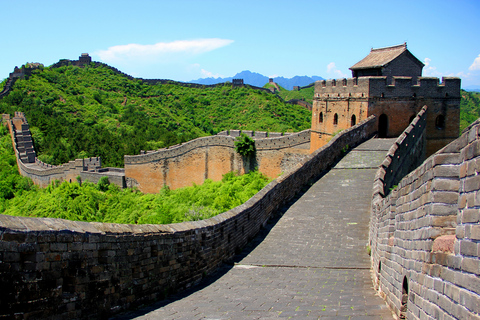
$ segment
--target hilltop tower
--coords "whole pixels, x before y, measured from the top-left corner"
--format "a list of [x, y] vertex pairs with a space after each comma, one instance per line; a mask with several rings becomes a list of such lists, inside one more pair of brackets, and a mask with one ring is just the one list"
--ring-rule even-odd
[[78, 65], [82, 66], [81, 65], [89, 64], [93, 61], [92, 60], [88, 53], [82, 53], [80, 57], [79, 56]]
[[427, 142], [426, 151], [428, 156], [458, 137], [459, 133], [460, 79], [452, 77], [443, 77], [441, 84], [438, 78], [422, 77], [422, 69], [424, 65], [409, 51], [405, 43], [401, 45], [377, 49], [372, 49], [369, 55], [351, 67], [353, 78], [334, 80], [323, 80], [315, 82], [315, 89], [312, 112], [311, 152], [323, 146], [337, 133], [354, 125], [372, 115], [377, 117], [378, 136], [386, 138], [399, 136], [406, 128], [423, 106], [428, 105], [427, 118]]

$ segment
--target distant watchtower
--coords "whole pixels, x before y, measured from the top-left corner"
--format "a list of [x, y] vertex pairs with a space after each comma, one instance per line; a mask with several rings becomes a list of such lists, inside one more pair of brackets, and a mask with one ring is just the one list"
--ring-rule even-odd
[[235, 86], [244, 86], [244, 80], [242, 79], [232, 79], [232, 85]]
[[377, 118], [378, 137], [395, 137], [400, 135], [406, 128], [423, 106], [428, 105], [426, 134], [427, 140], [427, 155], [430, 155], [458, 137], [459, 132], [460, 78], [443, 77], [440, 84], [438, 78], [422, 77], [422, 69], [424, 65], [407, 50], [406, 44], [396, 46], [371, 50], [370, 54], [350, 68], [354, 77], [347, 79], [316, 81], [312, 112], [311, 152], [325, 145], [335, 133], [353, 126], [374, 114]]
[[80, 57], [79, 58], [79, 62], [78, 62], [80, 66], [82, 65], [89, 64], [90, 64], [92, 60], [88, 53], [82, 53]]

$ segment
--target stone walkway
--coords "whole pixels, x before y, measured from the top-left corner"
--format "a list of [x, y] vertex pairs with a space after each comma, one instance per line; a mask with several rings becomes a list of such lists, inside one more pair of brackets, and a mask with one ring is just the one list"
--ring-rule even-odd
[[375, 295], [369, 270], [370, 262], [366, 247], [368, 239], [369, 208], [372, 195], [372, 185], [376, 170], [393, 142], [391, 139], [372, 139], [354, 149], [331, 170], [313, 185], [295, 202], [288, 208], [278, 220], [273, 222], [237, 257], [234, 265], [224, 267], [206, 283], [189, 291], [172, 297], [146, 309], [119, 317], [118, 319], [288, 319], [391, 319], [392, 315], [382, 299]]

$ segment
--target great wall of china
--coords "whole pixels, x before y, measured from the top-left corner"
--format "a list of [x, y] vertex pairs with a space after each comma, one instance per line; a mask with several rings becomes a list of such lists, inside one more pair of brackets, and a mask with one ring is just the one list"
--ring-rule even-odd
[[57, 314], [67, 317], [78, 318], [106, 316], [162, 298], [166, 294], [187, 288], [215, 270], [221, 263], [229, 260], [249, 242], [281, 205], [293, 197], [304, 185], [330, 167], [348, 148], [368, 139], [375, 132], [373, 117], [337, 136], [325, 147], [308, 156], [295, 168], [281, 175], [244, 204], [211, 219], [167, 225], [128, 225], [101, 223], [88, 223], [62, 220], [4, 216], [0, 215], [2, 266], [6, 268], [9, 276], [0, 278], [0, 283], [11, 290], [3, 300], [8, 307], [3, 311], [5, 315], [19, 313], [25, 316], [47, 317]]
[[[232, 130], [222, 132], [214, 136], [198, 138], [182, 144], [159, 150], [144, 152], [139, 155], [125, 156], [124, 168], [109, 168], [102, 167], [100, 157], [78, 159], [62, 165], [54, 166], [43, 163], [37, 159], [27, 121], [23, 113], [17, 111], [13, 119], [8, 115], [3, 115], [3, 121], [8, 127], [12, 137], [19, 170], [22, 175], [31, 178], [34, 184], [45, 187], [54, 180], [75, 182], [80, 176], [81, 181], [88, 181], [96, 183], [103, 177], [122, 188], [131, 187], [136, 187], [141, 191], [147, 193], [157, 193], [165, 186], [174, 189], [192, 185], [192, 183], [201, 184], [207, 179], [217, 181], [221, 180], [223, 175], [232, 171], [243, 173], [255, 168], [272, 179], [300, 163], [309, 153], [310, 130], [289, 134]], [[235, 151], [234, 140], [241, 132], [254, 138], [256, 150], [254, 162], [247, 161]]]
[[[57, 219], [41, 219], [0, 215], [0, 259], [1, 285], [10, 289], [2, 295], [2, 302], [7, 308], [1, 311], [3, 316], [17, 315], [22, 318], [66, 317], [71, 318], [104, 317], [160, 299], [169, 293], [184, 289], [198, 282], [246, 245], [281, 205], [293, 197], [303, 186], [326, 170], [350, 148], [372, 137], [378, 130], [378, 118], [371, 116], [339, 133], [327, 144], [311, 154], [305, 153], [281, 175], [243, 205], [208, 220], [168, 225], [127, 225], [77, 222]], [[428, 128], [433, 122], [428, 120], [430, 109], [423, 108], [398, 138], [379, 168], [374, 182], [370, 231], [371, 262], [375, 287], [397, 316], [412, 319], [475, 319], [480, 315], [480, 214], [480, 178], [480, 120], [473, 123], [460, 136], [422, 162], [426, 149]], [[199, 156], [199, 166], [204, 168], [203, 177], [211, 173], [205, 161], [211, 154], [208, 144], [198, 140], [198, 149], [204, 149]], [[131, 157], [132, 163], [151, 157], [166, 159], [168, 150]], [[172, 153], [183, 154], [185, 146], [177, 146]], [[227, 141], [229, 137], [219, 135], [216, 140]], [[226, 157], [230, 170], [232, 161], [227, 152]], [[289, 143], [285, 136], [282, 143]], [[166, 176], [165, 170], [158, 176]]]

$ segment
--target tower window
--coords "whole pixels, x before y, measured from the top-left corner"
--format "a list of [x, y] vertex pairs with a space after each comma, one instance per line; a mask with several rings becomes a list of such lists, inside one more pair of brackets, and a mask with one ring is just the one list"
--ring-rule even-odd
[[351, 126], [355, 126], [356, 124], [356, 116], [354, 115], [352, 115], [351, 120]]
[[439, 115], [436, 117], [435, 124], [436, 128], [440, 130], [446, 129], [445, 128], [445, 117], [443, 115]]
[[319, 117], [319, 123], [323, 123], [323, 112], [320, 112]]
[[338, 115], [339, 114], [335, 113], [333, 121], [333, 124], [336, 125], [338, 124]]

